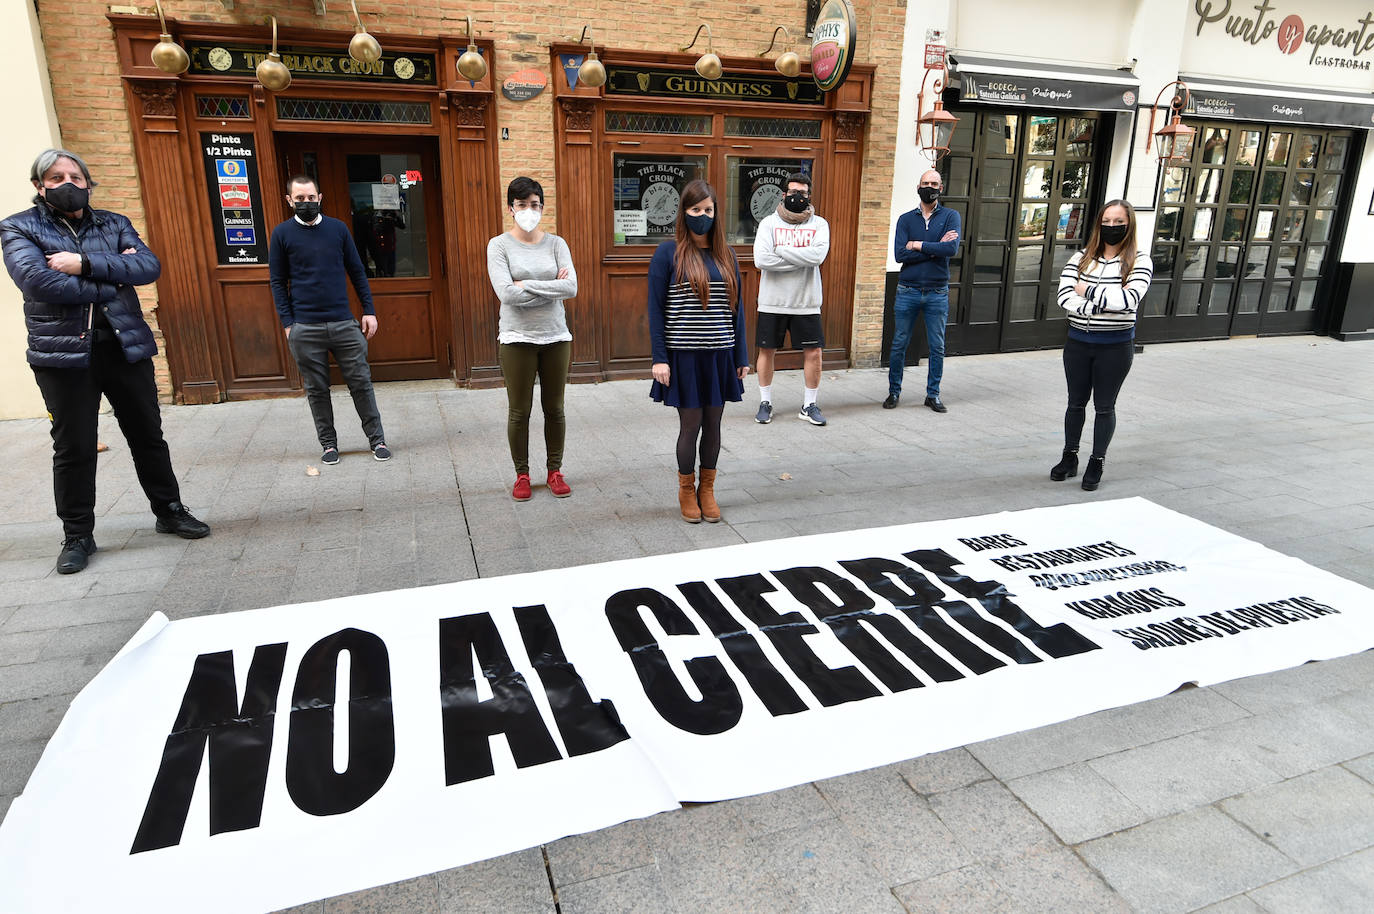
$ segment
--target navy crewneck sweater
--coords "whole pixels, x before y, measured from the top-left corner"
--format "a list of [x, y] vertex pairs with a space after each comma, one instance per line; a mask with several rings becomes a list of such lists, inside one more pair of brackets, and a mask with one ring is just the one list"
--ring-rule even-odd
[[319, 224], [307, 226], [292, 218], [278, 225], [272, 232], [269, 249], [270, 283], [275, 303], [283, 328], [298, 323], [321, 323], [351, 319], [345, 277], [350, 278], [362, 304], [364, 314], [373, 315], [375, 311], [365, 269], [346, 224], [337, 219], [323, 215]]

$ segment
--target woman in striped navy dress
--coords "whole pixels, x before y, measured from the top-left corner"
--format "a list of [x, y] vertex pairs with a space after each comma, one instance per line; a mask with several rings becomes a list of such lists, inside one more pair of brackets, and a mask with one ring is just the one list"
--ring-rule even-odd
[[[682, 192], [676, 224], [676, 240], [660, 243], [651, 260], [648, 279], [648, 318], [652, 347], [652, 399], [678, 409], [680, 426], [676, 449], [681, 515], [688, 523], [718, 522], [721, 517], [714, 490], [724, 403], [743, 399], [743, 380], [749, 369], [742, 303], [742, 283], [737, 259], [716, 216], [717, 196], [711, 185], [700, 179], [691, 181]], [[695, 466], [700, 455], [700, 480], [698, 486]]]
[[1081, 484], [1083, 490], [1096, 490], [1102, 478], [1106, 453], [1116, 426], [1115, 402], [1133, 361], [1137, 313], [1152, 280], [1152, 262], [1148, 254], [1137, 249], [1137, 223], [1134, 209], [1125, 199], [1107, 202], [1094, 225], [1087, 246], [1071, 258], [1061, 276], [1057, 300], [1068, 316], [1069, 328], [1063, 358], [1068, 391], [1068, 403], [1064, 419], [1065, 443], [1061, 461], [1049, 471], [1052, 480], [1060, 481], [1077, 475], [1079, 441], [1085, 423], [1087, 402], [1091, 396], [1095, 411], [1092, 450]]

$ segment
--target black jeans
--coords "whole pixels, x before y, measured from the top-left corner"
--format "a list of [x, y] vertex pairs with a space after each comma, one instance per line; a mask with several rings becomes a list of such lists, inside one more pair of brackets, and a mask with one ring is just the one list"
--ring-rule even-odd
[[54, 494], [57, 512], [67, 536], [91, 535], [94, 527], [99, 404], [102, 393], [108, 399], [130, 450], [136, 474], [155, 515], [167, 515], [169, 505], [180, 501], [179, 487], [172, 468], [168, 446], [163, 436], [152, 360], [146, 359], [130, 364], [115, 340], [95, 343], [88, 368], [58, 368], [31, 366], [52, 421]]
[[1065, 415], [1065, 450], [1077, 450], [1085, 422], [1087, 402], [1091, 396], [1095, 411], [1092, 456], [1105, 457], [1116, 426], [1115, 405], [1120, 390], [1133, 362], [1134, 342], [1130, 340], [1120, 343], [1100, 344], [1083, 342], [1069, 337], [1062, 352], [1068, 391], [1068, 404]]
[[293, 323], [288, 340], [288, 346], [298, 366], [316, 428], [318, 440], [322, 448], [336, 447], [337, 443], [330, 389], [328, 358], [332, 354], [349, 389], [364, 432], [372, 448], [384, 441], [383, 428], [373, 389], [367, 357], [367, 342], [356, 320], [312, 324]]

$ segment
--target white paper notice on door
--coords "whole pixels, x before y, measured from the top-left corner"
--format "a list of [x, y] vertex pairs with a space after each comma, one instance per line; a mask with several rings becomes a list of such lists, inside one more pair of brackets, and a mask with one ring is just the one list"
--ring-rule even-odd
[[614, 232], [628, 236], [644, 236], [648, 234], [648, 224], [646, 210], [617, 210], [614, 214]]
[[401, 206], [399, 185], [395, 184], [372, 183], [373, 207], [378, 210], [399, 210]]

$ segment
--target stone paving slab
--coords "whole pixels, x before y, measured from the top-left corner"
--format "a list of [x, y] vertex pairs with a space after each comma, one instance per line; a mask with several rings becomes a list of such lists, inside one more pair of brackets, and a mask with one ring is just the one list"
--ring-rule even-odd
[[[571, 386], [566, 472], [575, 496], [511, 502], [503, 390], [459, 390], [439, 381], [378, 385], [394, 460], [380, 464], [367, 455], [345, 391], [335, 393], [345, 454], [339, 466], [322, 468], [302, 398], [165, 408], [164, 424], [186, 501], [215, 531], [194, 543], [157, 534], [113, 417], [102, 415], [96, 538], [101, 548], [84, 574], [60, 577], [51, 571], [61, 537], [51, 506], [50, 446], [45, 422], [0, 421], [0, 444], [13, 459], [0, 498], [0, 817], [7, 812], [72, 697], [154, 610], [176, 619], [368, 592], [810, 534], [1140, 495], [1355, 580], [1374, 585], [1374, 361], [1368, 344], [1298, 337], [1145, 347], [1120, 397], [1118, 430], [1101, 490], [1046, 479], [1059, 454], [1065, 389], [1058, 351], [952, 358], [946, 363], [943, 417], [910, 402], [882, 411], [883, 370], [827, 371], [820, 396], [831, 425], [820, 429], [790, 418], [801, 389], [799, 372], [778, 373], [778, 421], [755, 425], [752, 381], [743, 404], [727, 407], [719, 483], [725, 523], [690, 527], [677, 519], [673, 411], [649, 402], [643, 381]], [[299, 912], [654, 912], [1207, 911], [1213, 914], [1374, 911], [1374, 651], [1196, 690], [788, 790], [676, 811], [419, 878], [300, 906]], [[537, 416], [531, 434], [535, 464], [542, 446]]]

